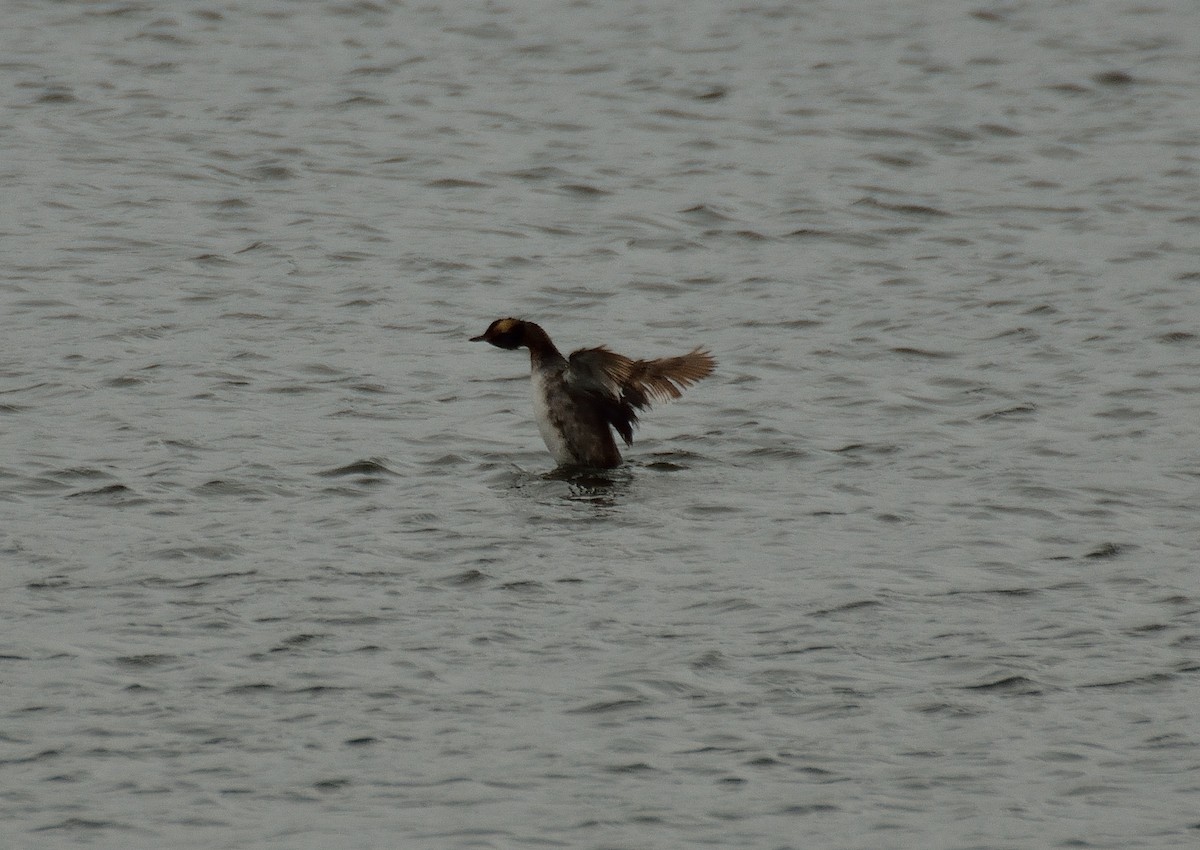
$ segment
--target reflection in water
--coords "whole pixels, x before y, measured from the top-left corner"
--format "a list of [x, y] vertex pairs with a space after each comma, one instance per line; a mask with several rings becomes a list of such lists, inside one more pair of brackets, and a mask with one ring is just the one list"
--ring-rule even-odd
[[585, 502], [601, 507], [616, 507], [628, 494], [633, 478], [632, 472], [624, 467], [608, 470], [572, 467], [560, 467], [542, 477], [547, 481], [561, 481], [567, 484], [567, 493], [562, 497], [571, 501]]
[[511, 468], [495, 477], [493, 483], [506, 489], [532, 496], [535, 502], [557, 499], [606, 507], [614, 507], [623, 502], [628, 495], [634, 479], [634, 471], [627, 465], [610, 470], [564, 466], [557, 467], [549, 471], [537, 473], [526, 470], [514, 464]]

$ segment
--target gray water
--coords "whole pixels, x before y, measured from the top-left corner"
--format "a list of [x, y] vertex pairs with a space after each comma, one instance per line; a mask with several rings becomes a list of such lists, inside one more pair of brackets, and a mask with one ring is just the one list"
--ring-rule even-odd
[[[0, 55], [0, 356], [0, 808], [7, 847], [302, 848], [1193, 848], [1200, 839], [1200, 7], [1190, 0], [1049, 2], [539, 3], [25, 2], [6, 3]], [[533, 425], [525, 356], [466, 342], [505, 314], [539, 320], [564, 350], [603, 343], [638, 358], [710, 347], [720, 368], [677, 402], [649, 412], [624, 467], [605, 477], [557, 475]]]

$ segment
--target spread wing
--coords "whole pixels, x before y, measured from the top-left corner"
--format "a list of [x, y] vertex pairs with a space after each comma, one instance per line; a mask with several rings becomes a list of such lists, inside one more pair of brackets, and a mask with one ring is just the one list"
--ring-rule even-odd
[[640, 409], [648, 408], [653, 401], [667, 401], [681, 397], [682, 391], [710, 374], [715, 368], [715, 359], [706, 351], [698, 348], [685, 355], [646, 361], [635, 361], [625, 392], [631, 404]]
[[615, 401], [620, 398], [624, 385], [628, 382], [633, 372], [635, 361], [600, 346], [576, 351], [569, 356], [566, 378], [570, 390]]
[[599, 405], [606, 420], [622, 437], [627, 445], [631, 444], [633, 428], [638, 421], [636, 411], [647, 409], [654, 403], [679, 398], [683, 390], [710, 374], [716, 366], [711, 354], [699, 348], [685, 355], [654, 360], [633, 360], [602, 347], [577, 350], [570, 355], [566, 376], [568, 391], [585, 397], [590, 402]]

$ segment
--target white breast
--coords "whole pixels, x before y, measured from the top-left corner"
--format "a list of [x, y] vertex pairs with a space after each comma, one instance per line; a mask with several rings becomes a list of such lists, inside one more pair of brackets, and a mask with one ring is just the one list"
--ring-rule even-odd
[[532, 373], [533, 405], [535, 418], [539, 431], [549, 451], [560, 464], [570, 464], [574, 459], [560, 430], [555, 426], [551, 411], [551, 402], [547, 374], [535, 369]]

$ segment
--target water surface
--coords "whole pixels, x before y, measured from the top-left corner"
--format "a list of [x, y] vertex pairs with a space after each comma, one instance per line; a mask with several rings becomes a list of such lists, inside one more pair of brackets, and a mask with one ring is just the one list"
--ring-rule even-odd
[[[0, 551], [4, 565], [0, 808], [12, 847], [974, 848], [1195, 846], [1200, 758], [1196, 499], [1200, 483], [1199, 12], [1193, 4], [878, 2], [496, 5], [145, 3], [12, 3], [2, 32], [0, 350]], [[640, 358], [711, 347], [719, 372], [646, 417], [625, 466], [605, 477], [557, 475], [533, 425], [524, 357], [466, 342], [503, 314], [539, 320], [564, 350], [601, 343]]]

